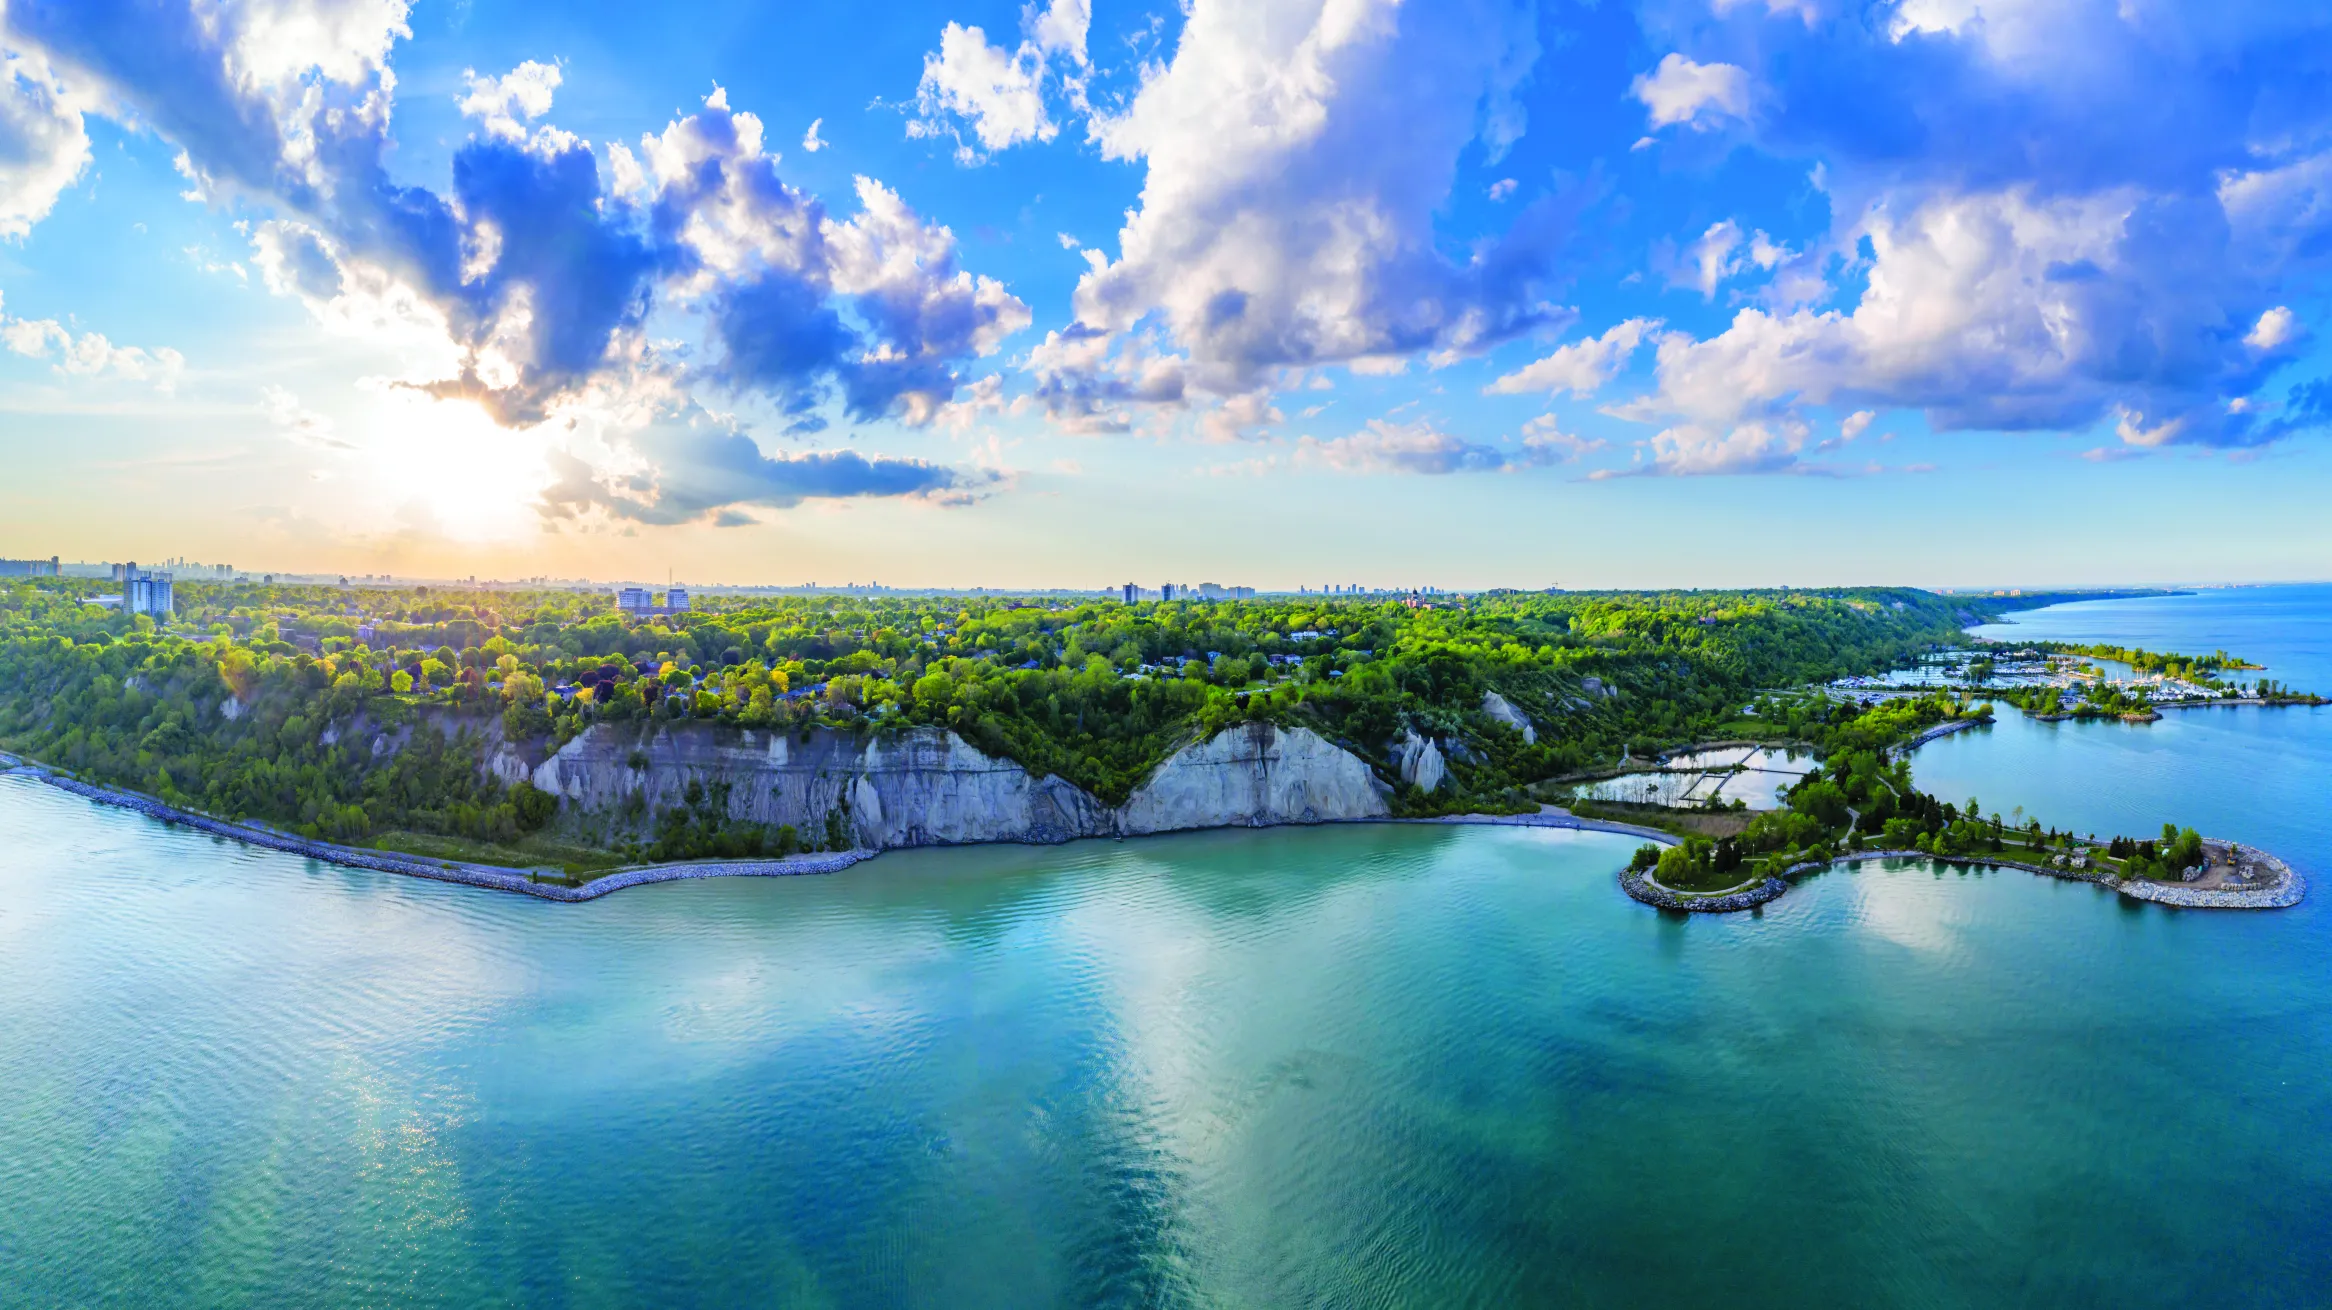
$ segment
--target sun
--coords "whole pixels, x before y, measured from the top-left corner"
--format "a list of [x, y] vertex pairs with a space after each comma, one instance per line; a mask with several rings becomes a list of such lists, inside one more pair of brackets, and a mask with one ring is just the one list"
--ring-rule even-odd
[[384, 392], [368, 421], [362, 463], [371, 486], [363, 494], [409, 526], [463, 542], [518, 538], [540, 526], [535, 504], [550, 478], [545, 456], [551, 435], [542, 428], [503, 428], [471, 401], [441, 399], [411, 390]]

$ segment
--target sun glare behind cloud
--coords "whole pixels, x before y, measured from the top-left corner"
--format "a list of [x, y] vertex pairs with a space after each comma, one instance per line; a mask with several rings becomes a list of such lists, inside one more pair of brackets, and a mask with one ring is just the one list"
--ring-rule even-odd
[[368, 424], [364, 463], [372, 488], [358, 492], [381, 510], [404, 517], [408, 526], [462, 542], [519, 539], [540, 522], [532, 504], [549, 479], [545, 458], [547, 436], [542, 428], [512, 429], [501, 427], [471, 402], [441, 400], [408, 390], [382, 394]]

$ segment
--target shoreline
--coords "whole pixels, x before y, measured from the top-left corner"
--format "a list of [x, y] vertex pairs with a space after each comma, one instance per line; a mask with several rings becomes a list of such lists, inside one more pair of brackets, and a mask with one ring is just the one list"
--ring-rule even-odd
[[[346, 846], [298, 836], [263, 825], [225, 820], [181, 809], [144, 795], [82, 781], [0, 753], [0, 777], [24, 777], [95, 802], [254, 847], [347, 867], [519, 894], [555, 903], [583, 903], [635, 886], [720, 877], [785, 877], [838, 873], [886, 852], [860, 849], [767, 859], [702, 861], [622, 867], [576, 886], [539, 880], [543, 871], [429, 858]], [[2014, 868], [2047, 877], [2092, 883], [2137, 899], [2183, 908], [2226, 909], [2287, 908], [2305, 898], [2306, 880], [2283, 859], [2252, 847], [2261, 860], [2272, 865], [2281, 876], [2266, 886], [2231, 891], [2116, 879], [2107, 874], [2054, 868], [2008, 859], [1937, 855], [1911, 850], [1853, 851], [1829, 861], [1797, 864], [1756, 884], [1710, 895], [1679, 892], [1656, 883], [1647, 871], [1622, 869], [1620, 887], [1632, 899], [1657, 908], [1690, 913], [1729, 913], [1756, 908], [1781, 897], [1800, 878], [1831, 867], [1885, 859], [1910, 859], [1972, 867]], [[1371, 823], [1564, 829], [1634, 837], [1666, 847], [1680, 844], [1677, 836], [1654, 828], [1575, 815], [1548, 805], [1537, 812], [1332, 820], [1319, 824], [1224, 825], [1176, 831], [1218, 831], [1233, 827], [1297, 827]], [[1953, 732], [1976, 721], [1938, 726]]]
[[793, 876], [840, 872], [879, 853], [861, 850], [800, 855], [781, 859], [708, 861], [622, 867], [576, 886], [538, 880], [543, 871], [445, 860], [347, 846], [299, 836], [261, 825], [224, 820], [174, 807], [151, 797], [81, 781], [35, 765], [18, 762], [0, 769], [0, 777], [26, 777], [102, 805], [125, 809], [166, 824], [183, 827], [255, 847], [347, 867], [526, 895], [552, 902], [574, 903], [593, 900], [624, 888], [652, 883], [729, 876]]
[[2038, 714], [2020, 710], [2028, 719], [2039, 722], [2077, 722], [2081, 721], [2147, 723], [2159, 721], [2164, 711], [2233, 708], [2315, 708], [2328, 702], [2301, 698], [2262, 699], [2255, 697], [2184, 700], [2153, 703], [2145, 713], [2099, 714], [2085, 715], [2071, 712]]
[[[882, 849], [858, 849], [763, 859], [701, 861], [625, 866], [574, 886], [537, 880], [545, 871], [445, 860], [349, 846], [299, 836], [261, 824], [231, 821], [179, 808], [141, 794], [91, 783], [0, 753], [0, 777], [24, 777], [97, 803], [258, 848], [347, 867], [519, 894], [557, 903], [584, 903], [634, 886], [720, 877], [780, 877], [834, 874], [887, 853]], [[1174, 831], [1218, 831], [1235, 827], [1304, 827], [1364, 823], [1530, 827], [1598, 832], [1635, 837], [1667, 846], [1678, 843], [1673, 835], [1647, 827], [1576, 816], [1556, 806], [1533, 813], [1330, 820], [1319, 824], [1223, 825]], [[896, 849], [945, 849], [953, 847], [933, 846]], [[961, 843], [965, 846], [1014, 843]]]
[[1990, 718], [1961, 718], [1948, 720], [1925, 730], [1906, 741], [1887, 748], [1890, 755], [1903, 755], [1930, 742], [1961, 731], [1981, 726], [1991, 726], [1994, 720]]
[[1802, 878], [1837, 867], [1875, 861], [1900, 859], [1981, 869], [2015, 869], [2056, 880], [2088, 883], [2134, 899], [2180, 908], [2233, 910], [2290, 908], [2306, 896], [2306, 879], [2284, 859], [2252, 848], [2261, 861], [2272, 865], [2279, 875], [2266, 885], [2237, 889], [2204, 889], [2186, 885], [2116, 878], [2105, 872], [2051, 867], [2002, 857], [1939, 855], [1905, 848], [1850, 852], [1828, 861], [1811, 861], [1792, 866], [1752, 887], [1707, 896], [1675, 892], [1635, 870], [1623, 871], [1620, 884], [1631, 898], [1656, 907], [1690, 913], [1729, 913], [1761, 906], [1779, 898]]

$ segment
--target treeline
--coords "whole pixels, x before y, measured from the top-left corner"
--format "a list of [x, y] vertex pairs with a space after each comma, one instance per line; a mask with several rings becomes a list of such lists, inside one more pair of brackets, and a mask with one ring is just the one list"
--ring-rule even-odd
[[2230, 670], [2255, 670], [2265, 667], [2218, 650], [2208, 655], [2195, 656], [2098, 643], [2074, 643], [2046, 642], [2037, 644], [2035, 648], [2055, 653], [2116, 662], [2128, 665], [2141, 675], [2156, 675], [2199, 682], [2213, 680], [2222, 672]]
[[[176, 803], [349, 842], [397, 829], [508, 844], [555, 821], [553, 798], [496, 782], [478, 767], [490, 734], [555, 746], [597, 723], [697, 721], [784, 732], [820, 727], [865, 734], [944, 725], [984, 749], [1120, 802], [1177, 746], [1242, 720], [1317, 729], [1397, 781], [1388, 746], [1411, 731], [1444, 743], [1451, 782], [1430, 797], [1404, 789], [1399, 804], [1414, 813], [1486, 803], [1536, 781], [1725, 731], [1803, 735], [1809, 710], [1774, 705], [1764, 720], [1742, 711], [1764, 689], [1887, 669], [1957, 639], [1959, 603], [1918, 591], [1499, 593], [1414, 610], [1392, 602], [1315, 597], [1141, 604], [946, 597], [707, 598], [702, 610], [638, 622], [577, 593], [185, 584], [179, 618], [165, 628], [87, 603], [97, 588], [66, 578], [0, 588], [0, 745], [111, 784], [152, 792]], [[746, 853], [825, 844], [828, 834], [713, 830], [703, 818], [725, 802], [704, 796], [637, 822], [652, 853]], [[1876, 748], [1901, 730], [1891, 708], [1853, 715], [1841, 743]], [[1534, 723], [1535, 742], [1483, 709], [1494, 692]]]

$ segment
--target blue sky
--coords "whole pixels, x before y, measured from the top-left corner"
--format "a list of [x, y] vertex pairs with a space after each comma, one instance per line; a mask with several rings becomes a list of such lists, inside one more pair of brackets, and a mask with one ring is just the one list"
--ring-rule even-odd
[[2326, 570], [2326, 259], [2332, 252], [2332, 22], [2319, 7], [2124, 0], [1692, 0], [1680, 3], [1316, 0], [1118, 4], [514, 4], [491, 0], [9, 0], [0, 25], [0, 553], [454, 575], [1075, 586], [1208, 579], [1268, 586], [2094, 582], [2322, 577]]

